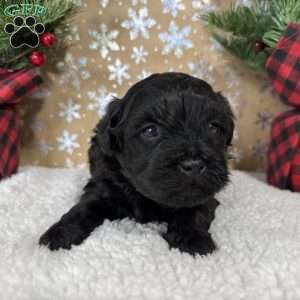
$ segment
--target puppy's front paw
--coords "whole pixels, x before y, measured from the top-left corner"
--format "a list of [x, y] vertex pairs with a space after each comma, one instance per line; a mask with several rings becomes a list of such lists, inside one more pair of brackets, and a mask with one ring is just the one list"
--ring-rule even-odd
[[71, 249], [72, 244], [79, 245], [86, 237], [83, 231], [78, 225], [74, 224], [65, 224], [58, 222], [52, 226], [40, 237], [39, 244], [47, 246], [51, 250], [57, 250], [60, 248]]
[[197, 234], [185, 234], [172, 231], [168, 232], [163, 235], [164, 238], [168, 243], [171, 248], [177, 248], [182, 252], [186, 252], [192, 255], [200, 254], [201, 255], [205, 255], [213, 252], [216, 248], [215, 244], [210, 235], [206, 235], [204, 236]]

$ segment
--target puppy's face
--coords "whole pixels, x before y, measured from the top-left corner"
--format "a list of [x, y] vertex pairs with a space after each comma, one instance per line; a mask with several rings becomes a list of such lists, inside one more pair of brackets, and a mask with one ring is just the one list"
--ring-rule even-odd
[[165, 73], [152, 76], [139, 83], [129, 90], [123, 100], [119, 101], [119, 106], [111, 117], [110, 141], [115, 144], [115, 150], [111, 150], [113, 154], [120, 164], [122, 173], [140, 193], [158, 203], [170, 207], [191, 207], [202, 203], [222, 188], [228, 182], [228, 172], [226, 158], [227, 147], [231, 140], [233, 132], [233, 116], [227, 101], [219, 94], [214, 93], [208, 84], [198, 79], [183, 74], [173, 73]]

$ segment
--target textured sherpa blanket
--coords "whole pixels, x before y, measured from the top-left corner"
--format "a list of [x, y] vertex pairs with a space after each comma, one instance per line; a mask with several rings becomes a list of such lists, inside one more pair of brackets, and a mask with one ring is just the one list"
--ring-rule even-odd
[[51, 253], [47, 248], [38, 246], [39, 236], [76, 202], [88, 177], [88, 171], [81, 169], [52, 169], [27, 167], [21, 170], [20, 173], [0, 183], [0, 300], [16, 300], [20, 299], [41, 300], [95, 300], [100, 299], [107, 300], [182, 299], [186, 300], [249, 299], [258, 300], [267, 299], [300, 300], [300, 195], [277, 190], [242, 172], [234, 171], [232, 177], [232, 183], [217, 197], [221, 204], [216, 211], [216, 218], [211, 227], [211, 231], [219, 249], [210, 256], [194, 258], [177, 250], [169, 250], [165, 241], [160, 237], [159, 232], [165, 230], [167, 226], [155, 224], [141, 225], [129, 219], [112, 222], [106, 221], [103, 226], [97, 228], [82, 245], [73, 247], [71, 251], [62, 250]]

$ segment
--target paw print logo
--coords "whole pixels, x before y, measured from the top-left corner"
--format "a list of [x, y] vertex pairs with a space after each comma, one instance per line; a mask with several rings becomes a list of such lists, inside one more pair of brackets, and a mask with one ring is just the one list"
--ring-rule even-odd
[[27, 46], [33, 48], [38, 47], [40, 41], [39, 36], [41, 34], [45, 31], [45, 26], [41, 23], [36, 23], [36, 19], [32, 16], [29, 16], [25, 18], [18, 16], [14, 18], [13, 23], [7, 23], [4, 28], [4, 31], [8, 34], [10, 34], [10, 43], [13, 48], [19, 48], [23, 46]]

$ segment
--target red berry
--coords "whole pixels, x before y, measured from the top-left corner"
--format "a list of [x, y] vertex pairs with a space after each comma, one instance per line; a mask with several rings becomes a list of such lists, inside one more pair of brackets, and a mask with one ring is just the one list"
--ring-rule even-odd
[[41, 37], [41, 43], [46, 47], [51, 47], [55, 44], [57, 39], [56, 40], [56, 36], [52, 33], [48, 32], [45, 32]]
[[40, 66], [44, 65], [45, 61], [46, 61], [46, 57], [44, 53], [40, 51], [35, 51], [31, 53], [29, 57], [29, 63], [30, 61], [31, 65], [36, 66]]
[[264, 43], [265, 42], [259, 41], [258, 40], [255, 44], [255, 50], [258, 52], [260, 52], [264, 50], [266, 46]]

